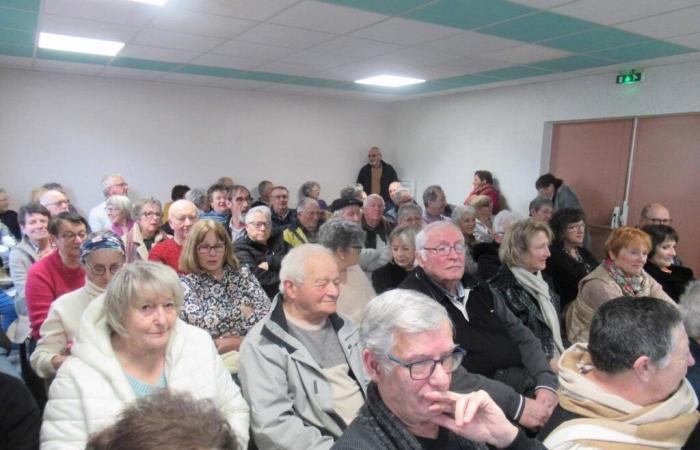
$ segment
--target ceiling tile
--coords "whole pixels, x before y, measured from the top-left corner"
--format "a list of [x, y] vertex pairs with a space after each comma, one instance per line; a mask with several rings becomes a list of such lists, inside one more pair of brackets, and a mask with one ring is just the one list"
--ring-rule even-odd
[[125, 46], [119, 54], [120, 57], [130, 57], [144, 59], [149, 59], [161, 61], [178, 62], [188, 62], [200, 55], [200, 53], [198, 52], [152, 47], [133, 44], [126, 44]]
[[538, 62], [539, 63], [530, 64], [530, 66], [546, 70], [558, 72], [565, 72], [586, 69], [611, 65], [610, 61], [600, 59], [584, 55], [576, 55], [567, 57]]
[[270, 85], [273, 83], [248, 80], [235, 79], [230, 78], [226, 78], [215, 82], [212, 86], [223, 88], [233, 89], [256, 90]]
[[676, 55], [693, 52], [693, 49], [671, 43], [660, 41], [649, 41], [643, 44], [619, 48], [590, 53], [594, 56], [618, 62], [624, 62], [642, 60]]
[[343, 36], [323, 43], [313, 47], [313, 51], [325, 52], [361, 58], [367, 58], [388, 53], [401, 48], [401, 46], [375, 41], [349, 36]]
[[456, 59], [454, 55], [442, 53], [416, 48], [407, 48], [394, 52], [373, 58], [369, 61], [376, 61], [380, 63], [385, 63], [412, 66], [423, 66], [442, 63]]
[[161, 30], [147, 29], [139, 33], [133, 42], [140, 45], [182, 50], [205, 52], [223, 43], [224, 39], [198, 36]]
[[534, 77], [536, 76], [545, 75], [551, 72], [551, 71], [542, 70], [531, 67], [523, 66], [514, 66], [512, 67], [482, 72], [478, 74], [480, 76], [505, 80], [514, 79]]
[[279, 93], [286, 94], [310, 96], [333, 97], [345, 96], [348, 92], [331, 89], [323, 89], [315, 87], [281, 84], [275, 84], [260, 90], [263, 92]]
[[461, 56], [477, 55], [493, 51], [500, 50], [522, 45], [521, 41], [512, 40], [470, 31], [464, 31], [446, 38], [433, 41], [422, 46], [420, 48]]
[[443, 64], [437, 65], [435, 67], [447, 69], [452, 69], [458, 71], [455, 75], [462, 74], [472, 74], [490, 70], [499, 69], [512, 66], [513, 64], [509, 62], [483, 58], [471, 57], [462, 57]]
[[540, 45], [547, 46], [578, 53], [584, 53], [627, 45], [640, 44], [651, 39], [645, 36], [613, 28], [597, 28], [591, 30], [550, 40], [540, 42]]
[[537, 9], [547, 9], [551, 8], [576, 1], [577, 0], [509, 0], [513, 3], [516, 3], [527, 6]]
[[258, 22], [235, 18], [225, 17], [209, 14], [172, 9], [167, 9], [157, 15], [150, 25], [151, 27], [171, 31], [180, 32], [204, 36], [208, 36], [228, 38], [232, 38], [255, 25]]
[[659, 15], [635, 21], [627, 22], [617, 25], [618, 28], [648, 36], [659, 38], [675, 37], [680, 35], [692, 33], [697, 31], [700, 20], [700, 6]]
[[24, 10], [29, 11], [38, 11], [40, 4], [40, 0], [0, 0], [0, 6], [5, 7]]
[[211, 53], [250, 58], [255, 58], [267, 60], [275, 60], [289, 55], [297, 51], [293, 49], [275, 46], [271, 46], [262, 44], [233, 40], [225, 43], [211, 50]]
[[134, 26], [106, 23], [83, 19], [78, 19], [52, 15], [44, 14], [41, 21], [40, 31], [45, 32], [96, 39], [113, 40], [123, 42], [129, 41], [139, 32], [139, 28]]
[[100, 1], [90, 0], [44, 0], [43, 13], [110, 23], [140, 27], [145, 26], [160, 9], [159, 7], [131, 1], [108, 1], [104, 0]]
[[468, 30], [493, 24], [531, 13], [537, 11], [528, 7], [501, 0], [442, 0], [411, 12], [403, 17], [407, 18], [452, 27]]
[[314, 74], [320, 70], [316, 67], [308, 65], [289, 62], [275, 61], [257, 67], [256, 70], [289, 76], [306, 76]]
[[10, 68], [27, 69], [31, 69], [33, 62], [31, 58], [12, 56], [0, 54], [0, 67]]
[[102, 70], [104, 66], [98, 65], [77, 63], [53, 60], [37, 59], [34, 65], [35, 69], [45, 71], [77, 74], [86, 75], [96, 75]]
[[264, 60], [246, 58], [223, 55], [205, 54], [191, 61], [192, 64], [205, 65], [210, 66], [230, 68], [242, 70], [248, 70], [264, 64]]
[[[0, 43], [12, 47], [14, 47], [18, 50], [23, 50], [29, 47], [33, 49], [35, 38], [35, 33], [25, 31], [5, 29], [0, 29]], [[21, 56], [12, 52], [9, 53]]]
[[327, 4], [317, 2], [305, 1], [290, 8], [272, 18], [268, 22], [284, 25], [307, 29], [343, 34], [359, 29], [386, 19], [386, 16], [361, 10]]
[[335, 37], [333, 34], [295, 28], [272, 24], [265, 23], [257, 26], [249, 30], [238, 36], [239, 40], [252, 42], [276, 46], [300, 49], [305, 49]]
[[208, 66], [193, 64], [186, 64], [188, 65], [183, 65], [177, 68], [174, 72], [185, 74], [198, 75], [221, 78], [230, 77], [237, 75], [239, 71], [235, 69], [212, 66]]
[[388, 74], [401, 76], [416, 77], [417, 68], [413, 68], [394, 64], [384, 63], [376, 59], [373, 59], [345, 65], [341, 66], [321, 72], [317, 75], [326, 78], [347, 81], [352, 81], [382, 74]]
[[253, 20], [263, 21], [287, 8], [299, 0], [169, 0], [168, 7], [177, 8], [194, 11]]
[[350, 63], [358, 59], [354, 57], [311, 51], [301, 51], [281, 60], [280, 62], [299, 63], [318, 68], [320, 70], [326, 69], [344, 64]]
[[668, 41], [676, 44], [697, 49], [700, 49], [700, 33], [694, 33], [670, 39]]
[[547, 12], [543, 12], [515, 19], [504, 23], [484, 28], [479, 30], [480, 32], [530, 43], [553, 38], [587, 30], [596, 27], [594, 23]]
[[353, 33], [353, 35], [384, 42], [402, 45], [418, 45], [449, 36], [458, 32], [456, 29], [399, 18], [393, 18], [389, 20], [366, 28]]
[[428, 3], [434, 0], [320, 0], [326, 3], [330, 3], [338, 5], [342, 5], [367, 11], [370, 11], [387, 15], [397, 15]]
[[117, 67], [141, 70], [145, 70], [163, 72], [169, 72], [174, 70], [183, 65], [179, 63], [165, 62], [118, 56], [110, 63], [110, 67]]
[[205, 85], [212, 85], [222, 78], [218, 78], [209, 76], [188, 74], [178, 73], [166, 73], [163, 77], [159, 78], [159, 81], [188, 84]]
[[162, 77], [164, 73], [156, 71], [135, 69], [119, 67], [110, 66], [105, 68], [99, 75], [104, 77], [117, 78], [123, 78], [145, 80], [154, 80]]
[[25, 11], [14, 9], [0, 7], [0, 28], [6, 28], [18, 30], [34, 32], [36, 30], [38, 18], [38, 13], [33, 11]]
[[666, 0], [662, 1], [656, 0], [579, 0], [553, 9], [552, 12], [566, 15], [607, 25], [630, 21], [691, 6], [697, 5], [697, 0]]
[[538, 61], [563, 57], [572, 55], [566, 51], [530, 44], [507, 49], [484, 54], [481, 56], [493, 59], [506, 61], [518, 64], [526, 64]]
[[248, 80], [252, 80], [266, 82], [281, 82], [289, 78], [289, 75], [279, 74], [270, 72], [258, 71], [242, 71], [235, 76], [236, 79]]

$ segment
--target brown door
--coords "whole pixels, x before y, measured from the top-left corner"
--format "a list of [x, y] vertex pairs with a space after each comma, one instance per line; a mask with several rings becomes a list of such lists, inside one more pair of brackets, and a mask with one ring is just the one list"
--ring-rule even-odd
[[673, 220], [673, 226], [680, 238], [677, 248], [678, 253], [685, 265], [692, 268], [697, 277], [700, 272], [700, 234], [694, 226], [700, 212], [700, 114], [684, 115], [657, 117], [639, 119], [637, 130], [637, 140], [633, 160], [629, 202], [628, 225], [637, 225], [642, 207], [648, 203], [657, 202], [669, 207]]
[[620, 119], [598, 121], [554, 124], [553, 130], [550, 172], [560, 178], [576, 192], [586, 213], [591, 237], [591, 249], [596, 258], [603, 259], [603, 245], [611, 230], [611, 221], [614, 208], [622, 205], [624, 200], [634, 119]]

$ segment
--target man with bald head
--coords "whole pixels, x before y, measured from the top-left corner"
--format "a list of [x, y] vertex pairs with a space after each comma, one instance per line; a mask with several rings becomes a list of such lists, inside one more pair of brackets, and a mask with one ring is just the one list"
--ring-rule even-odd
[[638, 228], [641, 228], [646, 225], [665, 225], [670, 226], [672, 223], [672, 219], [669, 210], [664, 206], [659, 203], [651, 203], [643, 206], [640, 216]]
[[382, 155], [381, 150], [375, 146], [369, 149], [368, 154], [369, 163], [362, 167], [357, 178], [357, 183], [362, 184], [364, 191], [368, 194], [377, 194], [381, 195], [385, 202], [391, 202], [389, 191], [389, 186], [394, 182], [398, 182], [398, 177], [394, 168], [390, 165], [382, 160]]
[[114, 195], [121, 195], [126, 196], [128, 193], [128, 185], [123, 177], [118, 174], [108, 174], [103, 177], [101, 181], [103, 194], [104, 194], [105, 200], [90, 210], [88, 217], [88, 222], [92, 232], [104, 230], [111, 230], [112, 224], [107, 215], [106, 211], [106, 199]]
[[192, 227], [198, 221], [198, 213], [197, 208], [192, 202], [183, 199], [175, 201], [170, 207], [168, 221], [173, 231], [173, 238], [162, 241], [154, 246], [149, 253], [149, 260], [161, 262], [171, 267], [180, 273], [179, 262], [180, 257], [184, 243]]
[[50, 189], [44, 192], [39, 198], [39, 202], [43, 206], [47, 208], [52, 216], [56, 215], [63, 212], [68, 212], [70, 207], [70, 201], [62, 191]]

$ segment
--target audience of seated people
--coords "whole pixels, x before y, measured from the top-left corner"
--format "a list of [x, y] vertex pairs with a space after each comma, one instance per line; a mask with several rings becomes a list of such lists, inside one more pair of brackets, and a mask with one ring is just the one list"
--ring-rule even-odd
[[640, 229], [650, 236], [652, 243], [651, 249], [648, 255], [644, 270], [661, 285], [663, 289], [674, 301], [678, 301], [686, 286], [694, 277], [692, 269], [676, 264], [676, 245], [679, 240], [677, 232], [671, 227], [667, 225], [646, 225]]
[[275, 227], [272, 222], [272, 215], [270, 209], [266, 206], [258, 206], [250, 209], [245, 217], [246, 231], [234, 244], [235, 253], [242, 266], [247, 267], [255, 276], [269, 297], [273, 298], [279, 291], [279, 272], [282, 259], [291, 247], [284, 241], [283, 230]]
[[[539, 196], [530, 203], [530, 220], [506, 209], [493, 216], [505, 204], [488, 171], [475, 171], [473, 190], [461, 206], [449, 205], [441, 186], [431, 185], [423, 191], [424, 211], [397, 179], [388, 183], [380, 151], [373, 147], [367, 165], [369, 184], [346, 187], [324, 213], [318, 182], [308, 181], [299, 188], [298, 209], [289, 209], [289, 190], [264, 179], [258, 186], [260, 208], [252, 208], [251, 192], [228, 177], [219, 178], [206, 192], [179, 184], [179, 191], [198, 203], [173, 198], [165, 220], [159, 200], [145, 197], [131, 205], [126, 180], [115, 173], [102, 178], [104, 201], [90, 212], [102, 232], [92, 233], [59, 183], [48, 183], [36, 191], [38, 201], [24, 206], [12, 217], [5, 191], [0, 188], [0, 227], [15, 217], [22, 240], [10, 250], [9, 273], [17, 289], [8, 300], [32, 327], [23, 377], [41, 410], [50, 385], [41, 434], [42, 448], [139, 448], [153, 442], [177, 449], [188, 437], [219, 439], [217, 448], [247, 448], [249, 436], [258, 449], [475, 448], [545, 448], [525, 435], [538, 432], [548, 448], [605, 447], [615, 445], [700, 448], [696, 393], [700, 380], [694, 358], [699, 355], [700, 291], [691, 270], [680, 265], [675, 250], [678, 239], [667, 208], [655, 202], [643, 207], [638, 229], [623, 227], [612, 232], [605, 245], [606, 259], [599, 265], [584, 243], [587, 233], [584, 213], [573, 191], [549, 173], [536, 181]], [[0, 415], [0, 430], [24, 430], [28, 448], [39, 448], [34, 399], [21, 399], [26, 417]], [[180, 408], [150, 422], [143, 417], [177, 405], [196, 410], [218, 424], [208, 432]], [[623, 406], [635, 425], [621, 433], [612, 412]], [[147, 436], [145, 425], [178, 427], [179, 436]], [[674, 302], [679, 300], [687, 334], [681, 330]], [[671, 413], [661, 419], [640, 414], [659, 409]], [[11, 431], [0, 436], [0, 447], [17, 438]], [[1, 411], [18, 399], [0, 395]], [[16, 317], [0, 310], [4, 325]], [[2, 333], [0, 347], [11, 348]]]
[[212, 219], [205, 219], [197, 222], [193, 227], [185, 243], [180, 260], [180, 266], [186, 274], [180, 277], [183, 289], [183, 304], [179, 315], [184, 322], [202, 329], [210, 335], [228, 370], [235, 374], [238, 370], [239, 356], [238, 352], [242, 341], [250, 329], [267, 314], [270, 308], [270, 301], [257, 278], [253, 275], [250, 267], [240, 264], [234, 253], [233, 246], [223, 225], [219, 222]]

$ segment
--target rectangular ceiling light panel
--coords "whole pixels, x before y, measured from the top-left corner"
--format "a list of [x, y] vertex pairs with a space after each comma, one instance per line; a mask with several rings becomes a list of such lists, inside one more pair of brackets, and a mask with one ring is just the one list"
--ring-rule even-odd
[[410, 78], [391, 75], [380, 75], [355, 81], [355, 83], [369, 85], [388, 87], [401, 87], [415, 84], [424, 83], [425, 79]]
[[45, 49], [65, 51], [110, 56], [114, 56], [126, 45], [122, 42], [112, 41], [84, 38], [80, 37], [56, 34], [41, 32], [39, 38], [39, 47]]

